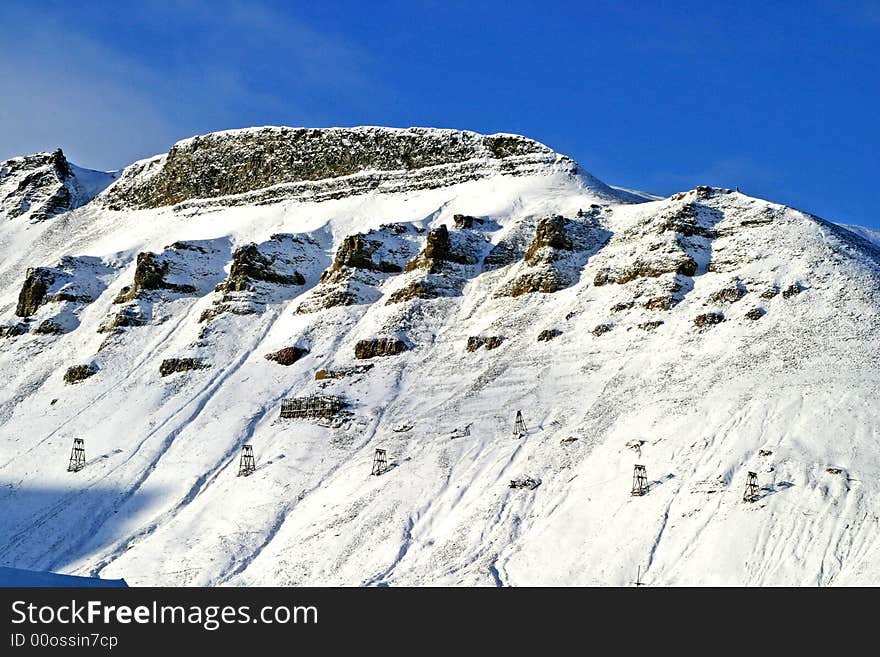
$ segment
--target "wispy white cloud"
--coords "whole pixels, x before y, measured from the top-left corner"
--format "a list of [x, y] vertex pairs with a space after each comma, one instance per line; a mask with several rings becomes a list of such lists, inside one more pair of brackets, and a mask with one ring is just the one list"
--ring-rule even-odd
[[0, 106], [0, 158], [61, 146], [78, 164], [111, 169], [166, 149], [173, 141], [194, 134], [251, 124], [324, 124], [328, 101], [356, 103], [378, 87], [367, 73], [369, 55], [339, 36], [314, 29], [291, 16], [260, 3], [223, 0], [214, 2], [179, 0], [175, 3], [150, 1], [125, 10], [125, 19], [132, 34], [145, 41], [127, 44], [106, 37], [99, 29], [29, 5], [6, 7], [0, 31], [0, 79], [4, 101]]
[[[167, 140], [174, 132], [171, 122], [157, 110], [147, 90], [155, 86], [150, 70], [48, 19], [38, 23], [24, 22], [5, 32], [0, 40], [0, 83], [3, 89], [4, 102], [0, 104], [0, 158], [63, 146], [92, 161], [109, 164], [120, 150], [146, 154], [155, 140]], [[121, 142], [121, 150], [113, 142]]]

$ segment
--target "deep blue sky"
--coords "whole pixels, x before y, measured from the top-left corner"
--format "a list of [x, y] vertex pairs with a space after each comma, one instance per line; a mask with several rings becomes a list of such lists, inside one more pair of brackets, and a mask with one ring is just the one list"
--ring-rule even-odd
[[0, 21], [0, 158], [62, 146], [76, 164], [109, 170], [166, 149], [178, 139], [215, 130], [252, 125], [426, 125], [525, 134], [577, 159], [591, 173], [610, 183], [666, 194], [701, 184], [738, 185], [748, 193], [793, 205], [833, 220], [880, 227], [875, 199], [880, 158], [880, 0], [841, 2], [623, 2], [438, 1], [376, 2], [240, 2], [229, 0], [83, 2], [3, 0]]

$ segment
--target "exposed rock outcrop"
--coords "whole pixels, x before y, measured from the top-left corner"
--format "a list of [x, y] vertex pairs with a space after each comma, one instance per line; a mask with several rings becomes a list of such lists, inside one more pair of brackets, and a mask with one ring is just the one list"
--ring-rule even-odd
[[248, 243], [237, 248], [233, 251], [229, 275], [216, 286], [212, 306], [202, 312], [199, 322], [208, 322], [225, 313], [240, 315], [258, 314], [263, 311], [267, 303], [284, 301], [298, 294], [297, 288], [306, 284], [306, 279], [301, 270], [308, 270], [317, 262], [321, 248], [311, 236], [300, 234], [273, 234], [268, 241], [260, 243]]
[[325, 281], [330, 272], [339, 270], [344, 267], [389, 273], [398, 273], [403, 271], [402, 267], [394, 262], [381, 260], [375, 261], [372, 257], [384, 246], [382, 240], [371, 240], [364, 234], [355, 234], [345, 238], [337, 250], [335, 259], [331, 269], [324, 272], [321, 281]]
[[406, 265], [405, 270], [409, 272], [419, 269], [426, 269], [430, 273], [439, 273], [445, 263], [450, 262], [467, 265], [476, 263], [477, 259], [475, 255], [462, 250], [454, 249], [450, 237], [450, 233], [444, 224], [428, 232], [425, 247], [416, 257]]
[[594, 278], [594, 286], [600, 286], [614, 283], [625, 284], [639, 278], [655, 278], [667, 274], [678, 274], [686, 276], [695, 276], [698, 266], [696, 260], [687, 253], [679, 251], [666, 254], [666, 258], [653, 260], [637, 259], [618, 273], [613, 273], [607, 270], [599, 272]]
[[380, 357], [396, 355], [407, 351], [410, 347], [403, 341], [396, 338], [376, 338], [358, 341], [355, 348], [355, 357], [359, 359], [368, 359], [376, 357]]
[[179, 241], [165, 247], [161, 253], [143, 252], [138, 254], [132, 285], [123, 287], [114, 300], [115, 304], [127, 303], [135, 299], [151, 298], [151, 293], [166, 292], [184, 295], [191, 295], [208, 292], [212, 281], [216, 281], [222, 273], [221, 247], [214, 240], [194, 242]]
[[459, 293], [461, 287], [458, 281], [452, 280], [448, 277], [430, 276], [423, 279], [418, 279], [391, 294], [388, 299], [386, 306], [416, 299], [433, 299], [448, 296], [454, 296]]
[[700, 223], [699, 208], [695, 202], [687, 202], [681, 205], [672, 206], [660, 214], [656, 222], [655, 229], [657, 233], [673, 232], [687, 237], [698, 236], [713, 238], [717, 235], [715, 230]]
[[570, 279], [551, 269], [525, 273], [506, 284], [499, 290], [496, 296], [501, 297], [507, 296], [516, 297], [523, 294], [536, 292], [547, 293], [553, 293], [565, 288], [571, 283]]
[[549, 341], [557, 337], [563, 333], [557, 329], [547, 329], [540, 332], [538, 336], [538, 341]]
[[428, 232], [424, 248], [406, 265], [405, 270], [409, 275], [407, 284], [391, 293], [386, 304], [391, 305], [417, 299], [432, 299], [460, 295], [467, 279], [476, 274], [476, 270], [468, 267], [478, 263], [486, 240], [471, 231], [455, 231], [451, 234], [444, 224]]
[[698, 315], [694, 319], [694, 325], [699, 328], [707, 328], [719, 324], [724, 321], [724, 315], [719, 312], [709, 312]]
[[648, 310], [670, 310], [679, 303], [680, 299], [675, 294], [667, 294], [649, 298], [648, 300], [642, 303], [642, 307]]
[[783, 298], [788, 299], [793, 297], [801, 293], [802, 289], [801, 285], [798, 283], [794, 283], [783, 289], [782, 294]]
[[321, 369], [315, 372], [315, 380], [341, 379], [349, 376], [366, 373], [375, 366], [371, 363], [357, 365], [352, 367], [336, 369]]
[[610, 308], [610, 312], [614, 313], [618, 313], [634, 307], [635, 303], [634, 301], [629, 301], [625, 302], [620, 302], [616, 303]]
[[[536, 226], [535, 234], [523, 256], [525, 270], [503, 284], [496, 293], [496, 297], [515, 296], [533, 292], [552, 293], [570, 286], [575, 282], [587, 260], [608, 241], [610, 234], [603, 229], [593, 217], [571, 220], [557, 215], [541, 218]], [[511, 246], [506, 249], [515, 251], [515, 247]]]
[[701, 185], [691, 190], [674, 194], [670, 199], [679, 201], [691, 198], [698, 200], [703, 200], [722, 195], [731, 194], [733, 190], [726, 188], [721, 188]]
[[288, 366], [295, 363], [308, 353], [306, 349], [294, 346], [283, 348], [277, 351], [266, 354], [264, 357], [267, 360], [275, 362], [281, 365]]
[[485, 338], [484, 343], [486, 350], [493, 350], [501, 345], [505, 338], [502, 336], [489, 336]]
[[576, 214], [577, 218], [588, 218], [586, 217], [594, 218], [599, 217], [604, 211], [611, 210], [606, 206], [598, 204], [591, 204], [589, 208], [585, 210], [586, 209], [580, 208]]
[[[70, 165], [60, 148], [54, 151], [14, 158], [0, 163], [0, 220], [22, 218], [36, 223], [84, 205], [113, 180], [113, 174], [82, 170]], [[86, 174], [87, 180], [81, 180], [77, 173]]]
[[65, 333], [65, 327], [52, 319], [47, 319], [38, 324], [33, 333], [44, 335], [59, 335]]
[[22, 335], [28, 332], [29, 328], [28, 324], [22, 322], [18, 322], [13, 324], [8, 324], [0, 326], [0, 338], [9, 338]]
[[528, 265], [535, 266], [543, 262], [550, 262], [558, 257], [557, 251], [571, 251], [574, 247], [571, 239], [566, 229], [566, 218], [556, 215], [541, 219], [537, 226], [535, 236], [525, 254], [525, 260]]
[[659, 206], [654, 206], [616, 234], [600, 253], [601, 265], [593, 277], [593, 285], [598, 286], [655, 280], [660, 284], [674, 282], [679, 288], [668, 293], [651, 295], [664, 298], [651, 303], [652, 308], [671, 307], [680, 301], [682, 296], [677, 293], [690, 287], [680, 279], [696, 276], [701, 262], [710, 259], [712, 242], [717, 236], [717, 225], [725, 216], [716, 208], [697, 202], [697, 198], [704, 198], [704, 192], [695, 191], [677, 196]]
[[606, 333], [610, 332], [613, 328], [613, 324], [600, 324], [595, 327], [591, 332], [598, 337]]
[[418, 299], [436, 299], [459, 296], [466, 282], [466, 276], [459, 272], [447, 272], [432, 274], [428, 273], [390, 294], [386, 305], [391, 305]]
[[474, 352], [478, 350], [484, 344], [485, 340], [480, 336], [469, 336], [466, 347], [466, 351], [470, 352]]
[[406, 271], [412, 271], [418, 268], [423, 269], [427, 269], [431, 272], [438, 271], [444, 262], [449, 260], [450, 250], [449, 232], [445, 225], [442, 225], [429, 231], [426, 238], [426, 244], [424, 250], [413, 260], [406, 265]]
[[49, 303], [66, 301], [79, 304], [90, 303], [105, 287], [98, 277], [109, 273], [110, 269], [101, 263], [99, 259], [91, 257], [83, 257], [63, 256], [57, 266], [29, 268], [26, 273], [26, 277], [19, 294], [16, 310], [16, 316], [27, 317], [34, 315], [41, 306]]
[[748, 291], [744, 285], [740, 281], [736, 280], [730, 284], [710, 294], [707, 301], [714, 304], [727, 303], [734, 303], [738, 301], [746, 295]]
[[16, 316], [37, 319], [34, 332], [46, 335], [66, 333], [75, 329], [79, 324], [79, 314], [83, 307], [101, 294], [106, 287], [106, 281], [114, 271], [98, 258], [87, 256], [63, 256], [56, 266], [29, 268], [19, 294], [16, 309]]
[[410, 225], [394, 223], [382, 225], [379, 229], [347, 236], [338, 247], [332, 265], [322, 273], [319, 285], [312, 290], [305, 301], [298, 306], [297, 312], [301, 314], [316, 312], [328, 308], [373, 302], [380, 298], [379, 286], [390, 276], [402, 272], [406, 263], [418, 250], [418, 231]]
[[455, 214], [453, 218], [454, 226], [460, 230], [468, 230], [482, 227], [486, 223], [484, 219], [472, 216], [460, 214]]
[[143, 315], [138, 305], [131, 305], [124, 307], [114, 314], [107, 318], [98, 326], [98, 333], [109, 333], [121, 328], [133, 327], [146, 325], [149, 319]]
[[112, 332], [118, 329], [149, 324], [152, 319], [155, 304], [178, 300], [182, 297], [203, 295], [209, 293], [222, 278], [224, 265], [228, 258], [228, 240], [222, 238], [217, 240], [176, 241], [158, 253], [147, 251], [137, 254], [132, 283], [121, 288], [112, 303], [122, 306], [100, 324], [98, 332]]
[[94, 375], [97, 371], [97, 367], [91, 364], [83, 365], [72, 366], [68, 368], [63, 378], [66, 384], [74, 384], [84, 380]]
[[504, 336], [469, 336], [466, 349], [469, 352], [477, 351], [481, 347], [485, 347], [486, 350], [491, 350], [496, 348], [501, 345], [504, 340]]
[[166, 290], [183, 294], [190, 294], [196, 291], [195, 286], [190, 284], [176, 284], [165, 279], [171, 271], [172, 264], [170, 259], [162, 255], [150, 252], [142, 252], [137, 255], [133, 284], [122, 288], [120, 292], [114, 300], [114, 304], [121, 304], [132, 300], [144, 292], [160, 290]]
[[350, 272], [342, 275], [337, 275], [332, 278], [328, 278], [310, 294], [308, 299], [299, 305], [295, 311], [299, 314], [307, 314], [334, 307], [354, 305], [365, 300], [358, 292], [360, 285], [353, 281]]
[[745, 318], [752, 320], [758, 320], [762, 318], [767, 312], [762, 308], [757, 307], [751, 309], [745, 313]]
[[174, 373], [209, 368], [209, 365], [199, 358], [169, 358], [163, 360], [159, 369], [160, 375], [164, 377]]
[[320, 129], [269, 127], [222, 132], [196, 137], [175, 144], [168, 154], [131, 165], [104, 198], [110, 208], [154, 208], [196, 199], [219, 199], [222, 204], [271, 202], [287, 198], [322, 200], [371, 191], [398, 191], [439, 187], [491, 175], [534, 173], [551, 167], [576, 172], [577, 164], [534, 141], [514, 135], [481, 135], [470, 132], [424, 128], [397, 129], [369, 127]]
[[489, 270], [495, 269], [513, 264], [521, 257], [522, 253], [518, 250], [517, 245], [510, 241], [504, 240], [494, 245], [483, 261], [484, 269]]
[[16, 310], [16, 315], [20, 317], [28, 317], [36, 313], [37, 309], [46, 302], [46, 294], [50, 285], [55, 281], [55, 273], [52, 269], [41, 267], [28, 269], [25, 281], [19, 294]]
[[229, 276], [218, 286], [218, 291], [234, 292], [253, 291], [255, 282], [264, 282], [279, 285], [305, 285], [305, 280], [302, 274], [296, 271], [281, 271], [275, 267], [275, 259], [261, 252], [257, 244], [249, 243], [234, 250]]

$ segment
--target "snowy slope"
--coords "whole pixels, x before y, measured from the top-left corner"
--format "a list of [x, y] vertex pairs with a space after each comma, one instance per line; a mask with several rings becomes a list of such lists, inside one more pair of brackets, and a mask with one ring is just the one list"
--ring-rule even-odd
[[841, 224], [844, 228], [875, 244], [880, 245], [880, 231], [870, 228], [851, 225]]
[[[879, 584], [880, 542], [876, 400], [880, 383], [880, 248], [849, 231], [800, 211], [709, 187], [650, 202], [614, 190], [554, 156], [526, 169], [489, 165], [464, 180], [441, 167], [442, 184], [426, 184], [422, 174], [378, 173], [380, 188], [306, 200], [299, 194], [254, 198], [251, 191], [157, 207], [119, 208], [128, 191], [111, 188], [94, 202], [38, 225], [36, 234], [2, 226], [0, 320], [23, 328], [0, 339], [0, 506], [0, 565], [126, 580], [129, 584], [294, 585], [308, 584], [628, 585], [637, 577], [650, 584]], [[281, 399], [315, 393], [345, 397], [351, 414], [332, 422], [278, 418]], [[32, 285], [27, 301], [41, 301], [28, 319], [16, 315], [28, 267], [45, 267], [53, 281], [41, 297]], [[139, 199], [169, 160], [161, 155], [122, 174], [119, 184], [138, 176]], [[399, 339], [407, 351], [368, 359], [354, 357], [360, 340]], [[87, 466], [79, 473], [65, 472], [73, 437], [85, 438]], [[255, 448], [257, 472], [237, 478], [239, 450], [246, 442]], [[642, 497], [630, 496], [634, 463], [645, 464], [651, 489]], [[200, 367], [161, 376], [159, 365], [169, 358], [192, 358]], [[757, 472], [761, 499], [748, 505], [741, 500], [748, 470]], [[375, 447], [386, 448], [391, 467], [383, 476], [369, 476]], [[264, 356], [293, 346], [308, 352], [286, 367]], [[66, 370], [84, 364], [92, 376], [65, 384]], [[498, 347], [469, 349], [469, 338], [498, 337]], [[515, 411], [522, 410], [528, 433], [512, 436]], [[535, 489], [509, 487], [522, 476], [541, 481]], [[62, 332], [37, 332], [38, 325], [55, 317]], [[316, 380], [319, 369], [339, 374]]]

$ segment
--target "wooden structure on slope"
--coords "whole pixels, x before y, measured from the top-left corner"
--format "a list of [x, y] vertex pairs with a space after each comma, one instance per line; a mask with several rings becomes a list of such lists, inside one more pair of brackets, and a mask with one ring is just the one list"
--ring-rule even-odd
[[313, 418], [324, 419], [330, 419], [342, 413], [349, 405], [343, 397], [324, 395], [312, 395], [305, 397], [283, 399], [281, 404], [280, 417], [290, 419], [309, 419]]

